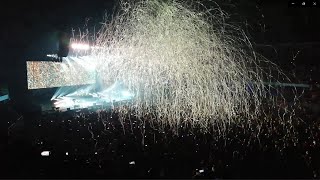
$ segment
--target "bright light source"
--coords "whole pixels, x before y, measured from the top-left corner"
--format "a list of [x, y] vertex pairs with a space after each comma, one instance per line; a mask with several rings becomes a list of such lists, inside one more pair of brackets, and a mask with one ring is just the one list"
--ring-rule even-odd
[[135, 161], [132, 161], [128, 163], [131, 165], [135, 165]]
[[49, 156], [50, 155], [50, 151], [43, 151], [42, 153], [41, 151], [41, 156]]
[[54, 54], [47, 54], [47, 57], [58, 58], [58, 55]]
[[83, 44], [75, 43], [71, 45], [71, 48], [78, 50], [89, 50], [90, 48], [91, 47], [87, 44]]
[[67, 157], [68, 156], [68, 152], [66, 152]]
[[124, 97], [131, 97], [133, 95], [128, 91], [123, 91], [122, 94]]
[[204, 171], [205, 170], [201, 169], [200, 168], [199, 173], [204, 173]]

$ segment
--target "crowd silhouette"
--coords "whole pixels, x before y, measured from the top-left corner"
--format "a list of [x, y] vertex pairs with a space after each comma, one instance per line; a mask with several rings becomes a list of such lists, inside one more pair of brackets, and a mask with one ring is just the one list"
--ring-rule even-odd
[[[288, 131], [289, 126], [282, 123], [262, 123], [259, 130], [255, 132], [255, 122], [251, 123], [251, 129], [244, 126], [230, 126], [224, 135], [216, 135], [212, 133], [201, 133], [196, 130], [192, 131], [185, 129], [176, 134], [168, 128], [160, 128], [146, 119], [142, 120], [137, 118], [129, 112], [130, 120], [124, 121], [119, 121], [119, 112], [123, 106], [105, 109], [94, 108], [90, 109], [71, 110], [63, 112], [52, 111], [21, 114], [13, 109], [10, 104], [1, 105], [8, 120], [8, 166], [7, 177], [24, 177], [35, 178], [39, 177], [74, 178], [210, 178], [320, 178], [320, 172], [320, 125], [319, 116], [312, 109], [310, 101], [316, 104], [320, 101], [306, 96], [296, 105], [295, 116], [296, 120], [292, 126], [294, 138], [288, 136]], [[278, 112], [270, 112], [270, 117], [266, 116], [260, 118], [270, 118], [278, 116]], [[42, 151], [50, 151], [50, 156], [41, 156]], [[284, 102], [279, 102], [280, 107]], [[285, 105], [290, 107], [290, 102]]]

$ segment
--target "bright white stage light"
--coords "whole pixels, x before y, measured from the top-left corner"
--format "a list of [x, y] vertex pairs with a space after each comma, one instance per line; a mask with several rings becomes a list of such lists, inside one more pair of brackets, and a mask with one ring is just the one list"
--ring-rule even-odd
[[47, 54], [47, 57], [58, 58], [58, 55], [54, 54]]
[[122, 95], [124, 98], [131, 97], [133, 95], [128, 91], [124, 91], [123, 90]]
[[50, 155], [50, 151], [43, 151], [42, 153], [41, 151], [41, 156], [49, 156]]
[[87, 44], [73, 43], [72, 45], [71, 43], [71, 48], [78, 50], [89, 50], [90, 48], [91, 47]]
[[57, 99], [53, 99], [56, 101], [53, 103], [55, 107], [58, 107], [64, 109], [68, 108], [72, 108], [76, 106], [79, 106], [81, 108], [87, 108], [93, 106], [94, 103], [97, 103], [94, 100], [90, 99], [91, 100], [80, 99], [77, 97], [68, 97], [64, 96]]

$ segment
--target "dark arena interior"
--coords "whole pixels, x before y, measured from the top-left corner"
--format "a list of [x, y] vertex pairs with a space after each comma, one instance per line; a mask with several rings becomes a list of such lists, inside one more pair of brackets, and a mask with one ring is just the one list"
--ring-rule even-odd
[[211, 179], [234, 178], [238, 179], [257, 178], [269, 179], [287, 178], [320, 179], [320, 0], [286, 0], [282, 1], [252, 0], [237, 1], [209, 0], [115, 0], [21, 1], [13, 0], [3, 6], [5, 15], [1, 30], [0, 101], [1, 124], [7, 123], [7, 144], [1, 143], [2, 164], [0, 178], [178, 178], [198, 178]]

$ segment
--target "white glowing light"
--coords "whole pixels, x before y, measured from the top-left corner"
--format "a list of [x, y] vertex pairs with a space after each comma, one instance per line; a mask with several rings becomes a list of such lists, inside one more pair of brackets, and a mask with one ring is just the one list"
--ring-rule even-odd
[[56, 54], [47, 54], [47, 57], [58, 58], [58, 55]]
[[71, 48], [78, 50], [89, 50], [90, 48], [90, 46], [88, 44], [74, 43], [72, 45], [71, 43]]
[[49, 156], [50, 155], [50, 151], [43, 151], [42, 153], [41, 151], [41, 156]]
[[123, 91], [122, 94], [124, 97], [131, 97], [133, 95], [128, 91]]
[[132, 161], [128, 163], [131, 165], [135, 165], [135, 161]]

